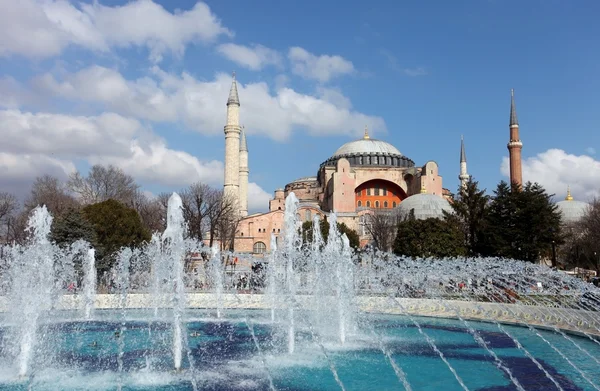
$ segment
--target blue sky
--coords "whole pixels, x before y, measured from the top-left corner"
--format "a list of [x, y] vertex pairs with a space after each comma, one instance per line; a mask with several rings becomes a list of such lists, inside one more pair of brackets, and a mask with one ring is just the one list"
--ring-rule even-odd
[[114, 163], [135, 176], [146, 189], [154, 193], [179, 189], [196, 180], [221, 185], [226, 94], [234, 69], [240, 84], [241, 120], [247, 129], [250, 154], [251, 208], [263, 210], [272, 191], [301, 176], [315, 175], [319, 165], [344, 143], [359, 137], [367, 124], [373, 137], [388, 141], [420, 165], [431, 159], [438, 162], [445, 187], [455, 191], [458, 181], [460, 135], [465, 137], [469, 171], [489, 191], [507, 174], [502, 162], [507, 153], [510, 89], [514, 87], [523, 144], [524, 178], [538, 181], [562, 198], [569, 184], [576, 198], [587, 199], [599, 193], [600, 165], [595, 151], [600, 149], [598, 127], [600, 123], [598, 61], [600, 28], [595, 20], [600, 4], [593, 1], [418, 1], [340, 2], [222, 1], [119, 1], [81, 2], [24, 0], [3, 5], [8, 11], [0, 19], [0, 131], [9, 137], [0, 149], [0, 185], [6, 191], [23, 191], [34, 177], [45, 171], [65, 178], [72, 169], [84, 170], [94, 163]]

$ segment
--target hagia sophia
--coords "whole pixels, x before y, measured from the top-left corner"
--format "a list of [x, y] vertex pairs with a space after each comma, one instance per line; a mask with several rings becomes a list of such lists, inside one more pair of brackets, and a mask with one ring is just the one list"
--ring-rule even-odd
[[[375, 210], [396, 210], [403, 213], [413, 211], [416, 219], [441, 218], [444, 210], [451, 211], [451, 192], [444, 187], [437, 163], [431, 159], [420, 166], [388, 142], [371, 138], [366, 127], [362, 138], [346, 143], [320, 164], [315, 176], [299, 178], [276, 190], [267, 212], [248, 215], [248, 149], [245, 131], [240, 125], [239, 109], [240, 105], [236, 79], [234, 75], [227, 102], [227, 122], [224, 128], [225, 138], [225, 160], [224, 194], [236, 200], [241, 218], [233, 243], [233, 251], [259, 255], [270, 251], [271, 234], [277, 239], [283, 230], [285, 203], [285, 198], [293, 191], [299, 200], [298, 217], [300, 221], [312, 221], [315, 215], [325, 218], [334, 211], [339, 222], [358, 232], [361, 247], [372, 242], [367, 227], [369, 215]], [[511, 90], [510, 137], [508, 144], [510, 168], [510, 182], [515, 185], [522, 185], [521, 151], [522, 147], [513, 92]], [[581, 218], [589, 204], [574, 200], [569, 191], [566, 200], [556, 203], [566, 223], [571, 223]], [[459, 181], [463, 187], [469, 179], [464, 142], [461, 137]]]

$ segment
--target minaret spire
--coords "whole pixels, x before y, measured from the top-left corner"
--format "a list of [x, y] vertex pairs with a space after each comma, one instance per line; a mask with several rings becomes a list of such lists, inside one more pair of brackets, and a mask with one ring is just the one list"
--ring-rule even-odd
[[232, 83], [229, 94], [227, 105], [234, 104], [240, 105], [238, 93], [237, 89], [236, 76], [235, 72], [233, 72], [232, 75]]
[[521, 157], [522, 143], [519, 136], [519, 126], [517, 118], [515, 101], [514, 96], [514, 89], [511, 89], [511, 100], [510, 121], [509, 125], [510, 131], [510, 138], [507, 147], [509, 151], [510, 175], [510, 181], [513, 188], [521, 188], [522, 184], [522, 166]]
[[243, 125], [241, 128], [240, 140], [239, 155], [239, 196], [240, 216], [244, 217], [248, 215], [248, 178], [249, 174], [248, 157], [248, 152], [245, 129]]
[[365, 125], [364, 135], [363, 139], [368, 140], [366, 139], [370, 139], [370, 137], [368, 131], [368, 127], [369, 126]]
[[239, 187], [240, 173], [240, 136], [241, 130], [239, 118], [239, 110], [240, 106], [235, 75], [233, 72], [232, 82], [227, 103], [227, 117], [226, 124], [224, 128], [225, 138], [224, 184], [224, 195], [229, 199], [236, 204], [235, 207], [240, 213]]
[[462, 189], [466, 188], [467, 183], [470, 177], [467, 171], [467, 162], [464, 144], [464, 139], [462, 135], [461, 136], [461, 140], [460, 163], [460, 173], [458, 177], [460, 181], [461, 187]]
[[509, 125], [510, 127], [517, 126], [518, 128], [518, 121], [516, 111], [516, 107], [514, 97], [514, 89], [511, 89], [511, 102], [510, 117], [510, 121]]

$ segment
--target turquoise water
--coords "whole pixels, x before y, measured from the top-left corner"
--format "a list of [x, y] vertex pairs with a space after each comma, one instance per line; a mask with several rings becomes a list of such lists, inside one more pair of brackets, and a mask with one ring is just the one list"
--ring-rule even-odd
[[[67, 321], [54, 323], [43, 328], [44, 341], [31, 368], [32, 376], [26, 381], [14, 379], [14, 365], [8, 357], [0, 363], [0, 390], [89, 390], [115, 390], [120, 384], [123, 390], [222, 390], [226, 391], [251, 390], [271, 390], [270, 381], [276, 390], [302, 391], [317, 390], [340, 390], [341, 386], [334, 377], [334, 370], [345, 390], [404, 390], [403, 386], [389, 360], [381, 351], [379, 340], [390, 354], [394, 364], [402, 370], [413, 390], [462, 390], [458, 380], [410, 319], [399, 316], [371, 316], [361, 319], [360, 326], [343, 347], [334, 341], [324, 341], [319, 346], [308, 329], [297, 330], [297, 350], [291, 355], [286, 353], [285, 329], [269, 323], [269, 314], [261, 311], [230, 311], [223, 321], [215, 322], [207, 311], [189, 311], [187, 315], [188, 354], [184, 354], [184, 370], [179, 373], [172, 371], [171, 326], [168, 322], [147, 322], [144, 313], [129, 312], [123, 335], [115, 335], [123, 326], [115, 312], [97, 312], [97, 320], [90, 322]], [[502, 326], [536, 359], [563, 390], [596, 390], [591, 384], [600, 384], [600, 344], [587, 338], [571, 336], [571, 341], [552, 331], [538, 331], [552, 346], [528, 329], [514, 326]], [[444, 356], [469, 390], [488, 391], [505, 391], [517, 389], [505, 372], [499, 369], [489, 353], [478, 345], [463, 323], [457, 320], [413, 318]], [[480, 334], [525, 389], [544, 391], [558, 388], [515, 343], [494, 324], [469, 322]], [[119, 340], [122, 336], [125, 348], [121, 356], [122, 372], [119, 372]], [[3, 356], [7, 357], [7, 332], [3, 329]]]

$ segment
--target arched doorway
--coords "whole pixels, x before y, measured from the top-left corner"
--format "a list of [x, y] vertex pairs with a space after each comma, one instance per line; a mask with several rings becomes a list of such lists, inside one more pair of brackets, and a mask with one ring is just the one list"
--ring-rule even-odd
[[399, 205], [401, 201], [407, 198], [405, 191], [396, 184], [387, 180], [375, 179], [366, 182], [362, 184], [355, 189], [355, 203], [356, 207], [368, 207], [382, 209], [389, 209], [394, 208]]

